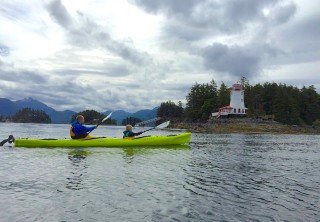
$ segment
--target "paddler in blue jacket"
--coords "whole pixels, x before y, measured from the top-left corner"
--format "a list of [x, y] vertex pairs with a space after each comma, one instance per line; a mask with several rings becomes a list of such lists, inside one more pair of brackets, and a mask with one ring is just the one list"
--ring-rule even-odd
[[70, 135], [72, 139], [81, 139], [83, 138], [88, 139], [92, 138], [89, 134], [92, 130], [96, 128], [96, 126], [89, 127], [84, 125], [83, 125], [85, 121], [84, 116], [80, 115], [78, 115], [75, 122], [73, 122], [70, 128]]

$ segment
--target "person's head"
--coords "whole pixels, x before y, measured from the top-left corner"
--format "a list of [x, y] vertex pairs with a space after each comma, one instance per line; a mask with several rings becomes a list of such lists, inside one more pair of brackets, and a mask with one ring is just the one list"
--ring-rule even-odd
[[82, 124], [85, 122], [84, 116], [80, 115], [79, 114], [76, 118], [77, 121]]
[[133, 129], [132, 125], [126, 125], [126, 130], [128, 131], [132, 131], [132, 127]]

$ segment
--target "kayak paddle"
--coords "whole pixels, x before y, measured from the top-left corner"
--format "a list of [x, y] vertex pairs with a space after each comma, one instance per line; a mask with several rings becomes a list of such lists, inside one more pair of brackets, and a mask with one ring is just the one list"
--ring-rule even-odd
[[159, 117], [151, 119], [144, 121], [140, 122], [135, 124], [134, 127], [145, 125], [149, 123], [151, 123], [157, 121], [161, 119], [162, 118]]
[[111, 111], [111, 113], [97, 124], [95, 128], [88, 132], [88, 135], [90, 133], [100, 125], [104, 122], [111, 117], [112, 113]]
[[144, 133], [148, 131], [150, 131], [156, 129], [163, 129], [167, 127], [170, 123], [170, 121], [167, 121], [157, 126], [147, 130], [141, 132]]

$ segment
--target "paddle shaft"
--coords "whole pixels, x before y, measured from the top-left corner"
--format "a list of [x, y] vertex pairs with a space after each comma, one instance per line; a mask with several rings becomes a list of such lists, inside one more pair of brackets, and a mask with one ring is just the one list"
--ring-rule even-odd
[[97, 124], [95, 128], [94, 128], [90, 131], [87, 133], [89, 134], [94, 130], [100, 125], [104, 122], [111, 117], [112, 113], [112, 111], [110, 114], [101, 121], [99, 121], [101, 122]]
[[102, 120], [101, 122], [97, 124], [95, 128], [89, 131], [88, 134], [89, 134], [94, 130], [100, 125], [103, 123]]
[[152, 128], [141, 132], [143, 133], [156, 129], [156, 127], [154, 127]]
[[135, 128], [137, 126], [139, 126], [150, 123], [157, 121], [161, 119], [162, 118], [159, 117], [151, 119], [144, 121], [140, 122], [135, 124]]
[[144, 133], [148, 131], [150, 131], [156, 129], [161, 129], [167, 127], [169, 125], [170, 121], [166, 121], [168, 122], [165, 122], [157, 126], [147, 130], [146, 130], [141, 133]]

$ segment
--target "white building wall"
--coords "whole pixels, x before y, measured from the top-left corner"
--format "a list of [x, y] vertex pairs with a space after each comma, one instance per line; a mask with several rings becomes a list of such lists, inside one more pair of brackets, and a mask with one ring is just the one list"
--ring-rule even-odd
[[236, 91], [232, 90], [231, 92], [230, 105], [231, 107], [236, 108], [241, 108], [239, 109], [245, 108], [244, 101], [244, 91], [242, 90], [240, 91]]

